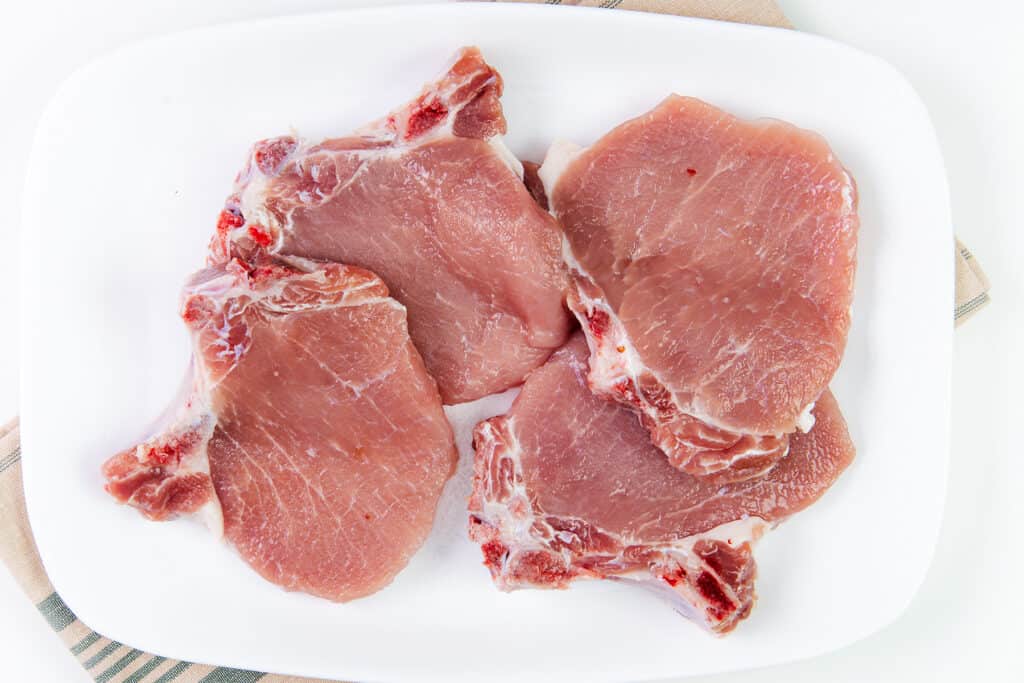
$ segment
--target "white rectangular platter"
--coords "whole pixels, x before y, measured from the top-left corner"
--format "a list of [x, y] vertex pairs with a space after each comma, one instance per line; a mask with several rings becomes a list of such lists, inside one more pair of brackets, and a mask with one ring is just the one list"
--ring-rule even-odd
[[[761, 666], [824, 653], [870, 634], [897, 618], [912, 598], [929, 564], [943, 506], [948, 445], [952, 294], [951, 229], [943, 165], [926, 111], [906, 81], [884, 62], [838, 44], [796, 32], [638, 13], [520, 5], [456, 4], [348, 11], [202, 29], [123, 49], [80, 71], [61, 88], [40, 123], [27, 184], [23, 230], [23, 432], [26, 492], [33, 532], [53, 584], [80, 619], [108, 637], [161, 655], [251, 669], [369, 681], [610, 681], [647, 679]], [[465, 532], [469, 433], [460, 429], [461, 475], [449, 486], [432, 538], [392, 586], [371, 597], [342, 605], [287, 593], [264, 581], [196, 522], [151, 523], [104, 495], [98, 468], [105, 458], [141, 437], [175, 394], [188, 360], [188, 339], [176, 313], [179, 286], [202, 262], [205, 244], [235, 172], [252, 141], [294, 130], [310, 138], [343, 134], [411, 97], [463, 44], [477, 44], [504, 76], [509, 146], [523, 158], [539, 160], [553, 138], [589, 143], [618, 122], [649, 109], [671, 91], [697, 96], [745, 117], [775, 116], [823, 133], [859, 183], [863, 224], [853, 330], [835, 388], [859, 449], [858, 461], [818, 505], [768, 536], [758, 549], [760, 601], [751, 618], [727, 639], [713, 639], [643, 592], [609, 582], [580, 583], [568, 591], [497, 592]], [[461, 410], [463, 425], [497, 410], [500, 401]]]

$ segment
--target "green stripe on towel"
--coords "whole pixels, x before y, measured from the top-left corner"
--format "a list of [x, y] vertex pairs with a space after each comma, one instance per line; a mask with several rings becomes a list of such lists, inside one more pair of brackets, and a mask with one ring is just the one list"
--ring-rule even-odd
[[85, 637], [70, 649], [71, 653], [76, 656], [80, 655], [101, 638], [99, 634], [94, 631]]
[[110, 667], [104, 671], [95, 678], [96, 683], [106, 683], [114, 676], [122, 671], [130, 664], [143, 654], [139, 649], [132, 649], [130, 652], [116, 662]]
[[50, 625], [53, 630], [60, 632], [70, 624], [76, 621], [76, 616], [67, 606], [56, 592], [54, 592], [37, 604], [37, 608]]
[[168, 683], [176, 678], [184, 671], [191, 666], [191, 662], [179, 662], [156, 680], [154, 683]]
[[219, 667], [203, 678], [199, 683], [253, 683], [264, 677], [267, 674], [258, 672], [245, 670], [233, 669], [225, 667]]
[[83, 663], [83, 667], [87, 669], [91, 669], [123, 645], [117, 642], [111, 642], [105, 646], [93, 656]]
[[147, 662], [137, 670], [123, 680], [122, 683], [139, 683], [157, 668], [166, 661], [166, 657], [154, 656]]

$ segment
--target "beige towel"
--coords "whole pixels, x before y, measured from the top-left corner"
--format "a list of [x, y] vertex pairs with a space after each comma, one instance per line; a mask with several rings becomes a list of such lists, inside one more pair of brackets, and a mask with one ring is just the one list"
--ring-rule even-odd
[[[105, 638], [78, 620], [63, 602], [50, 583], [41, 564], [27, 521], [22, 484], [18, 427], [15, 420], [0, 429], [0, 557], [47, 621], [84, 668], [100, 683], [247, 683], [259, 680], [269, 683], [312, 683], [314, 679], [292, 677], [185, 662], [160, 657]], [[786, 27], [791, 26], [773, 0], [586, 0], [554, 2], [548, 4], [573, 4], [659, 12]], [[956, 246], [956, 296], [955, 320], [958, 325], [988, 302], [988, 281], [970, 252], [957, 241]], [[509, 0], [535, 2], [541, 0]]]
[[955, 325], [958, 326], [987, 304], [990, 300], [988, 293], [990, 286], [989, 280], [970, 251], [957, 238], [955, 246], [955, 304], [954, 317]]

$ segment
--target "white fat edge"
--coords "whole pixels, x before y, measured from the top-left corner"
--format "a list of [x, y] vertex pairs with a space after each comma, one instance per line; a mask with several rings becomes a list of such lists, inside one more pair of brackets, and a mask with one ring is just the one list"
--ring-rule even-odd
[[854, 196], [856, 184], [852, 176], [846, 168], [842, 166], [830, 151], [827, 157], [827, 163], [836, 163], [839, 167], [842, 174], [842, 187], [840, 192], [843, 200], [843, 204], [842, 209], [844, 213], [852, 212], [854, 205]]
[[[274, 216], [266, 210], [266, 199], [271, 180], [250, 161], [252, 168], [240, 194], [239, 208], [245, 221], [242, 226], [235, 228], [229, 232], [229, 242], [245, 234], [246, 226], [252, 223], [261, 225], [271, 230], [276, 236], [276, 241], [269, 250], [274, 253], [280, 249], [284, 231], [292, 228], [291, 210], [284, 225]], [[295, 128], [291, 128], [288, 135], [295, 140], [296, 145], [288, 157], [291, 160], [301, 160], [313, 143], [301, 137]]]
[[[526, 550], [549, 550], [531, 532], [536, 517], [525, 485], [521, 481], [513, 484], [509, 502], [500, 503], [484, 499], [480, 510], [472, 512], [478, 517], [498, 530], [499, 537], [514, 553]], [[521, 479], [521, 445], [512, 426], [512, 418], [510, 418], [502, 456], [512, 460], [514, 477]], [[528, 513], [521, 518], [517, 518], [510, 510], [510, 503], [517, 499], [522, 500]], [[497, 440], [494, 428], [489, 422], [485, 422], [483, 428], [486, 438], [493, 443]]]
[[[405, 313], [407, 308], [391, 296], [380, 296], [360, 297], [358, 293], [371, 288], [378, 287], [382, 282], [378, 279], [369, 279], [358, 285], [345, 288], [335, 295], [333, 301], [326, 301], [322, 299], [307, 302], [283, 303], [273, 303], [273, 299], [283, 294], [285, 288], [288, 284], [289, 278], [281, 278], [265, 289], [258, 292], [245, 288], [238, 288], [236, 295], [244, 295], [267, 310], [284, 313], [375, 305], [386, 305]], [[285, 256], [279, 257], [282, 262], [303, 272], [296, 276], [310, 278], [320, 284], [325, 284], [327, 280], [326, 272], [321, 263], [313, 260], [300, 257]]]
[[[775, 525], [757, 516], [745, 515], [742, 517], [719, 525], [705, 531], [693, 534], [667, 543], [655, 545], [650, 547], [676, 559], [680, 560], [693, 553], [693, 548], [699, 541], [718, 541], [735, 548], [741, 546], [745, 543], [754, 544]], [[642, 539], [623, 539], [634, 545], [646, 545]]]
[[199, 455], [195, 458], [195, 466], [189, 468], [191, 471], [205, 473], [210, 479], [211, 498], [195, 513], [197, 518], [203, 522], [214, 536], [220, 540], [223, 536], [224, 524], [222, 507], [212, 483], [212, 477], [210, 470], [208, 451], [208, 445], [217, 421], [211, 414], [209, 433], [203, 440]]
[[[585, 321], [580, 321], [592, 357], [599, 357], [605, 362], [598, 368], [619, 371], [618, 375], [613, 372], [601, 373], [593, 373], [593, 364], [588, 365], [591, 369], [590, 375], [598, 378], [597, 386], [608, 387], [614, 385], [616, 376], [626, 376], [639, 388], [639, 375], [645, 370], [653, 376], [660, 385], [668, 387], [656, 373], [644, 364], [630, 339], [617, 315], [604, 300], [593, 299], [577, 289], [577, 293], [581, 301], [588, 310], [600, 309], [608, 315], [610, 322], [610, 331], [614, 343], [605, 343], [602, 349], [593, 340]], [[563, 232], [562, 239], [562, 258], [570, 273], [574, 273], [596, 285], [595, 280], [576, 258], [567, 236]], [[562, 143], [574, 147], [578, 150], [582, 149], [572, 143]], [[552, 144], [552, 150], [560, 143]], [[545, 166], [549, 163], [546, 157]], [[676, 409], [682, 409], [676, 404]], [[552, 151], [548, 152], [549, 159]]]
[[[382, 141], [392, 143], [384, 147], [361, 150], [345, 150], [341, 153], [353, 155], [361, 161], [394, 160], [401, 158], [407, 154], [409, 150], [445, 138], [455, 138], [453, 130], [455, 115], [459, 110], [453, 110], [444, 121], [410, 141], [402, 141], [388, 129], [380, 130], [376, 123], [355, 133], [359, 137], [373, 141]], [[524, 174], [522, 163], [508, 147], [502, 134], [496, 134], [484, 140], [494, 151], [499, 160], [506, 166], [522, 181]]]
[[733, 547], [737, 547], [747, 542], [752, 544], [759, 540], [771, 526], [768, 522], [758, 516], [747, 516], [740, 519], [721, 524], [709, 530], [681, 540], [691, 540], [688, 547], [689, 551], [699, 540], [706, 540], [723, 542]]
[[[219, 382], [214, 382], [210, 377], [201, 358], [201, 353], [197, 347], [195, 334], [193, 332], [193, 362], [195, 369], [192, 393], [186, 404], [190, 418], [204, 421], [204, 431], [199, 448], [195, 457], [190, 459], [188, 470], [206, 474], [210, 479], [211, 498], [196, 511], [195, 517], [204, 524], [218, 540], [223, 539], [224, 523], [222, 506], [216, 491], [213, 486], [209, 460], [208, 446], [219, 421], [219, 417], [208, 402], [208, 398]], [[230, 372], [237, 366], [237, 362], [232, 365]]]
[[198, 520], [204, 524], [217, 540], [223, 540], [224, 527], [223, 512], [221, 504], [215, 492], [207, 503], [206, 503], [195, 513]]
[[344, 308], [379, 305], [384, 305], [406, 314], [406, 307], [392, 297], [374, 297], [351, 300], [346, 299], [346, 295], [339, 296], [337, 300], [329, 302], [321, 302], [303, 303], [292, 305], [282, 305], [265, 302], [261, 305], [266, 309], [278, 313], [293, 313], [314, 310], [327, 310], [339, 308]]
[[183, 299], [195, 295], [199, 295], [215, 301], [222, 307], [227, 300], [245, 295], [252, 297], [252, 291], [240, 283], [239, 274], [226, 269], [223, 273], [203, 282], [187, 286], [183, 293]]
[[816, 421], [813, 411], [816, 405], [816, 401], [811, 401], [801, 412], [797, 419], [796, 424], [797, 429], [804, 433], [810, 432]]
[[188, 459], [188, 466], [181, 468], [187, 472], [203, 473], [210, 479], [210, 498], [194, 514], [209, 530], [218, 539], [222, 539], [224, 526], [222, 506], [213, 485], [209, 462], [208, 445], [217, 423], [217, 417], [203, 405], [203, 410], [205, 427], [200, 446], [196, 454]]
[[500, 160], [522, 180], [524, 176], [524, 170], [521, 161], [513, 154], [504, 141], [504, 135], [496, 134], [486, 141], [494, 150]]
[[294, 255], [285, 254], [276, 256], [277, 260], [297, 270], [309, 275], [315, 275], [322, 272], [323, 262], [308, 258]]
[[[349, 298], [350, 293], [358, 292], [363, 287], [347, 290], [340, 294], [333, 300], [329, 301], [325, 300], [305, 301], [293, 303], [276, 303], [272, 301], [261, 301], [260, 306], [266, 310], [284, 314], [352, 307], [381, 304], [390, 306], [398, 310], [405, 310], [404, 306], [389, 297], [381, 297], [377, 296], [359, 299]], [[271, 298], [271, 293], [261, 293], [257, 298]]]
[[[595, 385], [606, 388], [615, 384], [615, 378], [622, 376], [628, 377], [639, 388], [639, 375], [646, 367], [625, 331], [616, 314], [604, 300], [593, 299], [578, 290], [577, 294], [587, 310], [600, 310], [608, 315], [610, 322], [609, 334], [606, 338], [606, 342], [599, 344], [593, 341], [585, 324], [583, 326], [592, 358], [600, 358], [602, 363], [596, 367], [602, 372], [595, 372], [595, 366], [591, 364], [591, 376], [596, 377]], [[586, 279], [593, 281], [572, 255], [567, 238], [563, 237], [563, 258], [570, 269]], [[646, 369], [653, 375], [653, 371]]]
[[[193, 377], [191, 388], [176, 411], [173, 419], [147, 439], [136, 445], [135, 452], [136, 459], [140, 463], [146, 462], [146, 453], [152, 445], [171, 435], [190, 430], [203, 423], [210, 413], [206, 408], [205, 403], [200, 400], [203, 383], [199, 377]], [[201, 467], [195, 471], [209, 472], [208, 461], [204, 471]]]
[[150, 423], [144, 431], [145, 436], [138, 439], [139, 442], [147, 442], [168, 431], [178, 423], [185, 408], [194, 400], [197, 384], [198, 369], [194, 355], [190, 355], [188, 365], [173, 399], [168, 402], [165, 408], [157, 418]]
[[180, 408], [173, 423], [150, 439], [136, 446], [135, 454], [138, 462], [145, 464], [145, 453], [153, 443], [168, 438], [174, 438], [177, 434], [199, 428], [200, 432], [199, 446], [186, 458], [181, 461], [176, 475], [195, 473], [205, 474], [210, 480], [210, 499], [194, 513], [219, 540], [223, 535], [223, 513], [219, 499], [213, 487], [209, 460], [208, 445], [218, 421], [216, 416], [204, 399], [207, 394], [208, 382], [199, 362], [192, 383], [192, 387]]
[[[406, 311], [406, 307], [390, 296], [378, 296], [363, 298], [351, 298], [354, 294], [379, 285], [379, 280], [369, 279], [358, 286], [348, 287], [332, 302], [316, 301], [307, 303], [302, 302], [291, 305], [274, 304], [266, 300], [281, 296], [288, 284], [288, 278], [277, 279], [273, 284], [257, 291], [252, 289], [244, 278], [238, 274], [228, 271], [199, 285], [187, 288], [187, 294], [199, 294], [217, 301], [221, 310], [230, 309], [225, 312], [232, 317], [242, 314], [248, 305], [256, 302], [269, 310], [282, 313], [381, 304], [389, 305], [397, 310]], [[321, 262], [303, 257], [289, 256], [279, 256], [281, 262], [301, 272], [296, 275], [311, 278], [322, 285], [328, 281]]]
[[[774, 526], [757, 516], [747, 516], [740, 519], [724, 523], [706, 531], [688, 536], [660, 546], [651, 546], [651, 549], [658, 551], [668, 558], [687, 568], [695, 568], [701, 563], [694, 552], [694, 546], [701, 541], [718, 541], [734, 548], [740, 547], [745, 543], [755, 544], [769, 530]], [[653, 582], [662, 585], [647, 566], [637, 566], [610, 578], [644, 583]], [[634, 545], [645, 545], [641, 540], [633, 539]], [[677, 589], [669, 588], [674, 594]]]
[[[362, 164], [377, 161], [397, 161], [406, 156], [410, 150], [422, 145], [428, 144], [443, 138], [454, 138], [451, 121], [446, 121], [443, 125], [439, 125], [426, 133], [409, 142], [403, 142], [395, 139], [393, 143], [385, 147], [375, 149], [348, 151], [342, 153], [354, 155]], [[502, 135], [493, 135], [485, 141], [489, 146], [498, 160], [505, 166], [522, 182], [524, 176], [524, 171], [522, 163], [508, 147]], [[349, 184], [352, 180], [348, 180], [344, 186], [334, 189], [335, 194]], [[359, 169], [361, 173], [366, 166]], [[289, 228], [291, 223], [289, 211]]]
[[351, 135], [368, 141], [388, 143], [396, 140], [395, 132], [387, 125], [390, 114], [355, 129]]
[[241, 194], [240, 201], [240, 210], [245, 221], [242, 226], [232, 229], [228, 236], [231, 241], [245, 235], [246, 226], [256, 224], [266, 227], [275, 238], [275, 243], [268, 249], [275, 253], [280, 247], [285, 229], [291, 227], [290, 210], [287, 225], [282, 225], [276, 216], [270, 213], [266, 207], [266, 199], [270, 182], [270, 178], [257, 170], [252, 173]]
[[[751, 448], [735, 455], [726, 462], [722, 462], [716, 463], [717, 466], [713, 469], [705, 467], [705, 474], [710, 474], [730, 469], [736, 464], [757, 456], [774, 453], [776, 449]], [[790, 451], [791, 444], [787, 441], [785, 448], [779, 457], [761, 468], [756, 472], [748, 475], [750, 479], [762, 476], [771, 470], [777, 461], [788, 456]]]
[[[352, 135], [368, 142], [384, 142], [384, 146], [359, 149], [330, 151], [331, 155], [347, 155], [355, 158], [362, 163], [378, 161], [394, 161], [402, 158], [407, 155], [410, 150], [425, 144], [431, 143], [443, 138], [450, 138], [455, 137], [453, 133], [453, 117], [449, 116], [442, 122], [412, 140], [403, 140], [390, 129], [385, 127], [386, 118], [358, 129]], [[342, 188], [335, 188], [335, 192]]]
[[[355, 286], [346, 287], [336, 299], [329, 303], [322, 301], [304, 302], [286, 305], [274, 304], [268, 301], [261, 304], [266, 308], [278, 312], [296, 312], [308, 310], [321, 310], [369, 305], [386, 305], [407, 314], [407, 308], [400, 302], [390, 296], [356, 297], [360, 292], [383, 284], [379, 278], [375, 277]], [[278, 257], [280, 261], [302, 272], [305, 277], [312, 277], [317, 283], [326, 284], [327, 278], [324, 263], [303, 257], [285, 255]], [[281, 280], [268, 290], [260, 293], [259, 297], [280, 296], [286, 285], [285, 281]]]
[[553, 214], [555, 214], [555, 208], [552, 200], [554, 195], [553, 191], [558, 181], [570, 163], [585, 150], [582, 146], [567, 140], [555, 140], [550, 146], [538, 171], [539, 176]]
[[841, 192], [841, 194], [843, 201], [843, 212], [851, 212], [853, 209], [853, 186], [851, 180], [852, 180], [850, 175], [844, 171], [844, 177], [846, 181], [843, 185]]

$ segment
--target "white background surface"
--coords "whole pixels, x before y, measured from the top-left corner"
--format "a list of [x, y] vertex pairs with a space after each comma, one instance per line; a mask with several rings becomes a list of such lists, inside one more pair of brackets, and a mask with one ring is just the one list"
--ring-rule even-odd
[[[888, 59], [908, 76], [931, 110], [946, 159], [951, 188], [953, 215], [960, 236], [972, 247], [995, 283], [995, 303], [956, 333], [953, 445], [946, 519], [933, 566], [917, 598], [902, 619], [875, 636], [835, 654], [782, 667], [712, 678], [718, 681], [910, 680], [1019, 680], [1022, 674], [1015, 661], [1022, 642], [1018, 620], [1023, 606], [1017, 579], [1024, 556], [1017, 541], [1024, 505], [1018, 493], [1024, 470], [1018, 449], [1011, 450], [1011, 420], [1018, 419], [1020, 402], [1010, 390], [1024, 381], [1019, 353], [1024, 329], [1012, 306], [1024, 293], [1017, 263], [1022, 239], [1018, 198], [1024, 179], [1019, 159], [1024, 150], [1024, 92], [1024, 52], [1018, 35], [1022, 12], [1013, 2], [930, 1], [835, 0], [828, 2], [785, 0], [781, 3], [797, 27], [834, 37]], [[355, 3], [250, 1], [129, 3], [124, 0], [50, 1], [0, 9], [0, 150], [0, 206], [5, 207], [0, 226], [8, 254], [15, 253], [21, 184], [35, 119], [58, 83], [78, 65], [127, 41], [199, 24], [306, 9], [326, 9]], [[0, 678], [27, 682], [88, 680], [4, 571], [0, 576]], [[0, 273], [0, 290], [5, 313], [0, 345], [0, 418], [16, 413], [15, 258]], [[907, 429], [945, 429], [946, 425], [907, 425]], [[885, 582], [885, 576], [864, 576], [866, 582]]]

